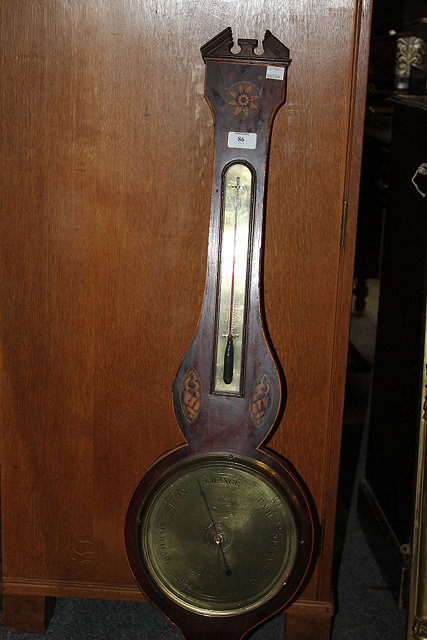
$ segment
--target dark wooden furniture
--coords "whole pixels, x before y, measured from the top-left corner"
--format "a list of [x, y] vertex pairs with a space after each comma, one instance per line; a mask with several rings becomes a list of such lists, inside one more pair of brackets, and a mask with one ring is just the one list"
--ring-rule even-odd
[[[424, 358], [424, 346], [427, 270], [427, 203], [411, 182], [418, 167], [427, 160], [427, 99], [421, 96], [401, 96], [393, 99], [394, 114], [392, 128], [389, 196], [387, 197], [380, 279], [380, 291], [375, 361], [373, 376], [365, 477], [361, 486], [361, 507], [365, 515], [364, 522], [390, 584], [398, 595], [400, 590], [402, 569], [407, 565], [408, 545], [411, 535], [416, 453], [420, 420]], [[419, 174], [415, 180], [422, 191], [427, 194], [427, 179]]]
[[367, 279], [379, 277], [383, 227], [386, 202], [389, 180], [391, 121], [392, 108], [389, 107], [389, 115], [373, 116], [368, 120], [365, 130], [363, 147], [356, 244], [354, 272], [355, 281], [354, 292], [354, 306], [356, 311], [364, 311], [366, 303], [366, 298], [369, 293]]
[[404, 88], [396, 89], [400, 84], [396, 77], [396, 60], [397, 40], [402, 34], [417, 36], [425, 39], [426, 27], [422, 20], [426, 10], [424, 0], [375, 0], [373, 4], [368, 75], [368, 92], [366, 112], [366, 124], [363, 151], [355, 262], [354, 306], [356, 311], [363, 311], [369, 294], [367, 279], [379, 277], [379, 268], [385, 203], [389, 178], [389, 154], [392, 110], [392, 106], [387, 99], [398, 93], [425, 93], [425, 72], [412, 65], [408, 89]]
[[140, 0], [53, 2], [2, 3], [2, 212], [0, 217], [1, 295], [1, 354], [3, 597], [5, 626], [31, 631], [44, 629], [47, 599], [56, 596], [142, 600], [126, 562], [123, 530], [128, 499], [141, 475], [161, 453], [179, 444], [180, 434], [173, 416], [171, 390], [177, 367], [194, 332], [201, 302], [206, 261], [213, 140], [211, 113], [203, 97], [204, 66], [199, 54], [199, 45], [230, 24], [239, 38], [272, 30], [289, 45], [293, 60], [288, 83], [287, 107], [277, 115], [271, 149], [266, 228], [265, 303], [268, 328], [287, 376], [288, 396], [286, 416], [269, 443], [298, 469], [313, 495], [323, 528], [323, 544], [317, 568], [300, 599], [287, 611], [286, 640], [327, 639], [334, 607], [331, 574], [335, 510], [351, 292], [369, 26], [370, 0], [343, 0], [336, 8], [312, 11], [301, 0], [227, 3]]

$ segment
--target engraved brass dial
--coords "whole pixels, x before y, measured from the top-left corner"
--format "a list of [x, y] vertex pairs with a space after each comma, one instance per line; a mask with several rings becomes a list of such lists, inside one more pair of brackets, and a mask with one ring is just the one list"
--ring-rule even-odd
[[274, 596], [286, 582], [295, 564], [300, 540], [294, 502], [287, 484], [265, 464], [248, 458], [224, 453], [191, 457], [167, 470], [142, 505], [138, 520], [139, 526], [137, 534], [142, 564], [155, 585], [174, 602], [190, 611], [217, 616], [237, 616], [259, 606]]

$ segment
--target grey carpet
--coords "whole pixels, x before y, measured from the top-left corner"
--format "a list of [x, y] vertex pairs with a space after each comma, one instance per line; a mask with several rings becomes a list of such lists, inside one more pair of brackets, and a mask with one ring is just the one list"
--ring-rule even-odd
[[[334, 622], [332, 640], [405, 640], [406, 616], [404, 611], [400, 610], [393, 598], [362, 531], [357, 510], [358, 481], [362, 477], [363, 469], [366, 433], [363, 433], [362, 443], [356, 469], [356, 476], [352, 488], [352, 495], [346, 524], [340, 561], [337, 589], [338, 610]], [[348, 432], [357, 429], [357, 425], [345, 424], [344, 441], [349, 438]], [[345, 469], [347, 461], [344, 448], [341, 468]]]
[[[182, 636], [175, 629], [151, 604], [109, 601], [74, 599], [59, 599], [56, 605], [54, 615], [50, 623], [48, 631], [44, 634], [35, 634], [12, 632], [1, 628], [0, 633], [1, 640], [50, 640], [182, 640]], [[284, 615], [279, 615], [266, 623], [250, 636], [251, 640], [282, 640], [284, 636]]]
[[362, 313], [353, 314], [351, 325], [351, 341], [361, 357], [359, 362], [349, 362], [347, 377], [340, 478], [337, 520], [337, 543], [339, 558], [339, 568], [337, 588], [338, 611], [334, 623], [332, 640], [406, 640], [406, 617], [393, 598], [381, 573], [361, 528], [357, 508], [357, 501], [359, 480], [363, 477], [366, 454], [367, 426], [371, 373], [362, 363], [374, 363], [379, 280], [370, 280], [366, 310]]

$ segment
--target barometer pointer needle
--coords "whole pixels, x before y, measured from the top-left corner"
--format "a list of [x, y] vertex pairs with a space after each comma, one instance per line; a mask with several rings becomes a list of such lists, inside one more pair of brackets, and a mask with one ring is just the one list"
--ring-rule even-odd
[[200, 491], [201, 496], [202, 496], [210, 518], [215, 531], [216, 537], [219, 539], [215, 541], [218, 545], [223, 558], [224, 563], [226, 571], [225, 575], [230, 576], [233, 574], [227, 563], [222, 545], [222, 540], [219, 538], [220, 534], [219, 534], [208, 503], [206, 497], [205, 492], [203, 491], [199, 478], [197, 481], [199, 485]]

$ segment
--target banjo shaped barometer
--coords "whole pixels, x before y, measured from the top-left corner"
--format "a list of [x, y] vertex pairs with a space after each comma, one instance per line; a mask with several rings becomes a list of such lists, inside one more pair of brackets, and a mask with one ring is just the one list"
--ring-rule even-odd
[[131, 499], [126, 520], [126, 548], [131, 569], [140, 588], [181, 631], [187, 640], [218, 638], [239, 640], [253, 627], [291, 603], [303, 588], [315, 560], [317, 520], [310, 496], [289, 462], [261, 445], [275, 425], [284, 402], [283, 382], [263, 328], [261, 289], [264, 202], [270, 135], [275, 114], [285, 101], [287, 70], [290, 63], [289, 50], [267, 30], [263, 44], [264, 53], [256, 54], [257, 40], [239, 39], [240, 51], [234, 55], [231, 28], [227, 28], [200, 49], [206, 65], [205, 94], [215, 119], [215, 155], [206, 288], [200, 321], [192, 342], [178, 370], [173, 389], [174, 412], [187, 443], [163, 456], [142, 478]]

